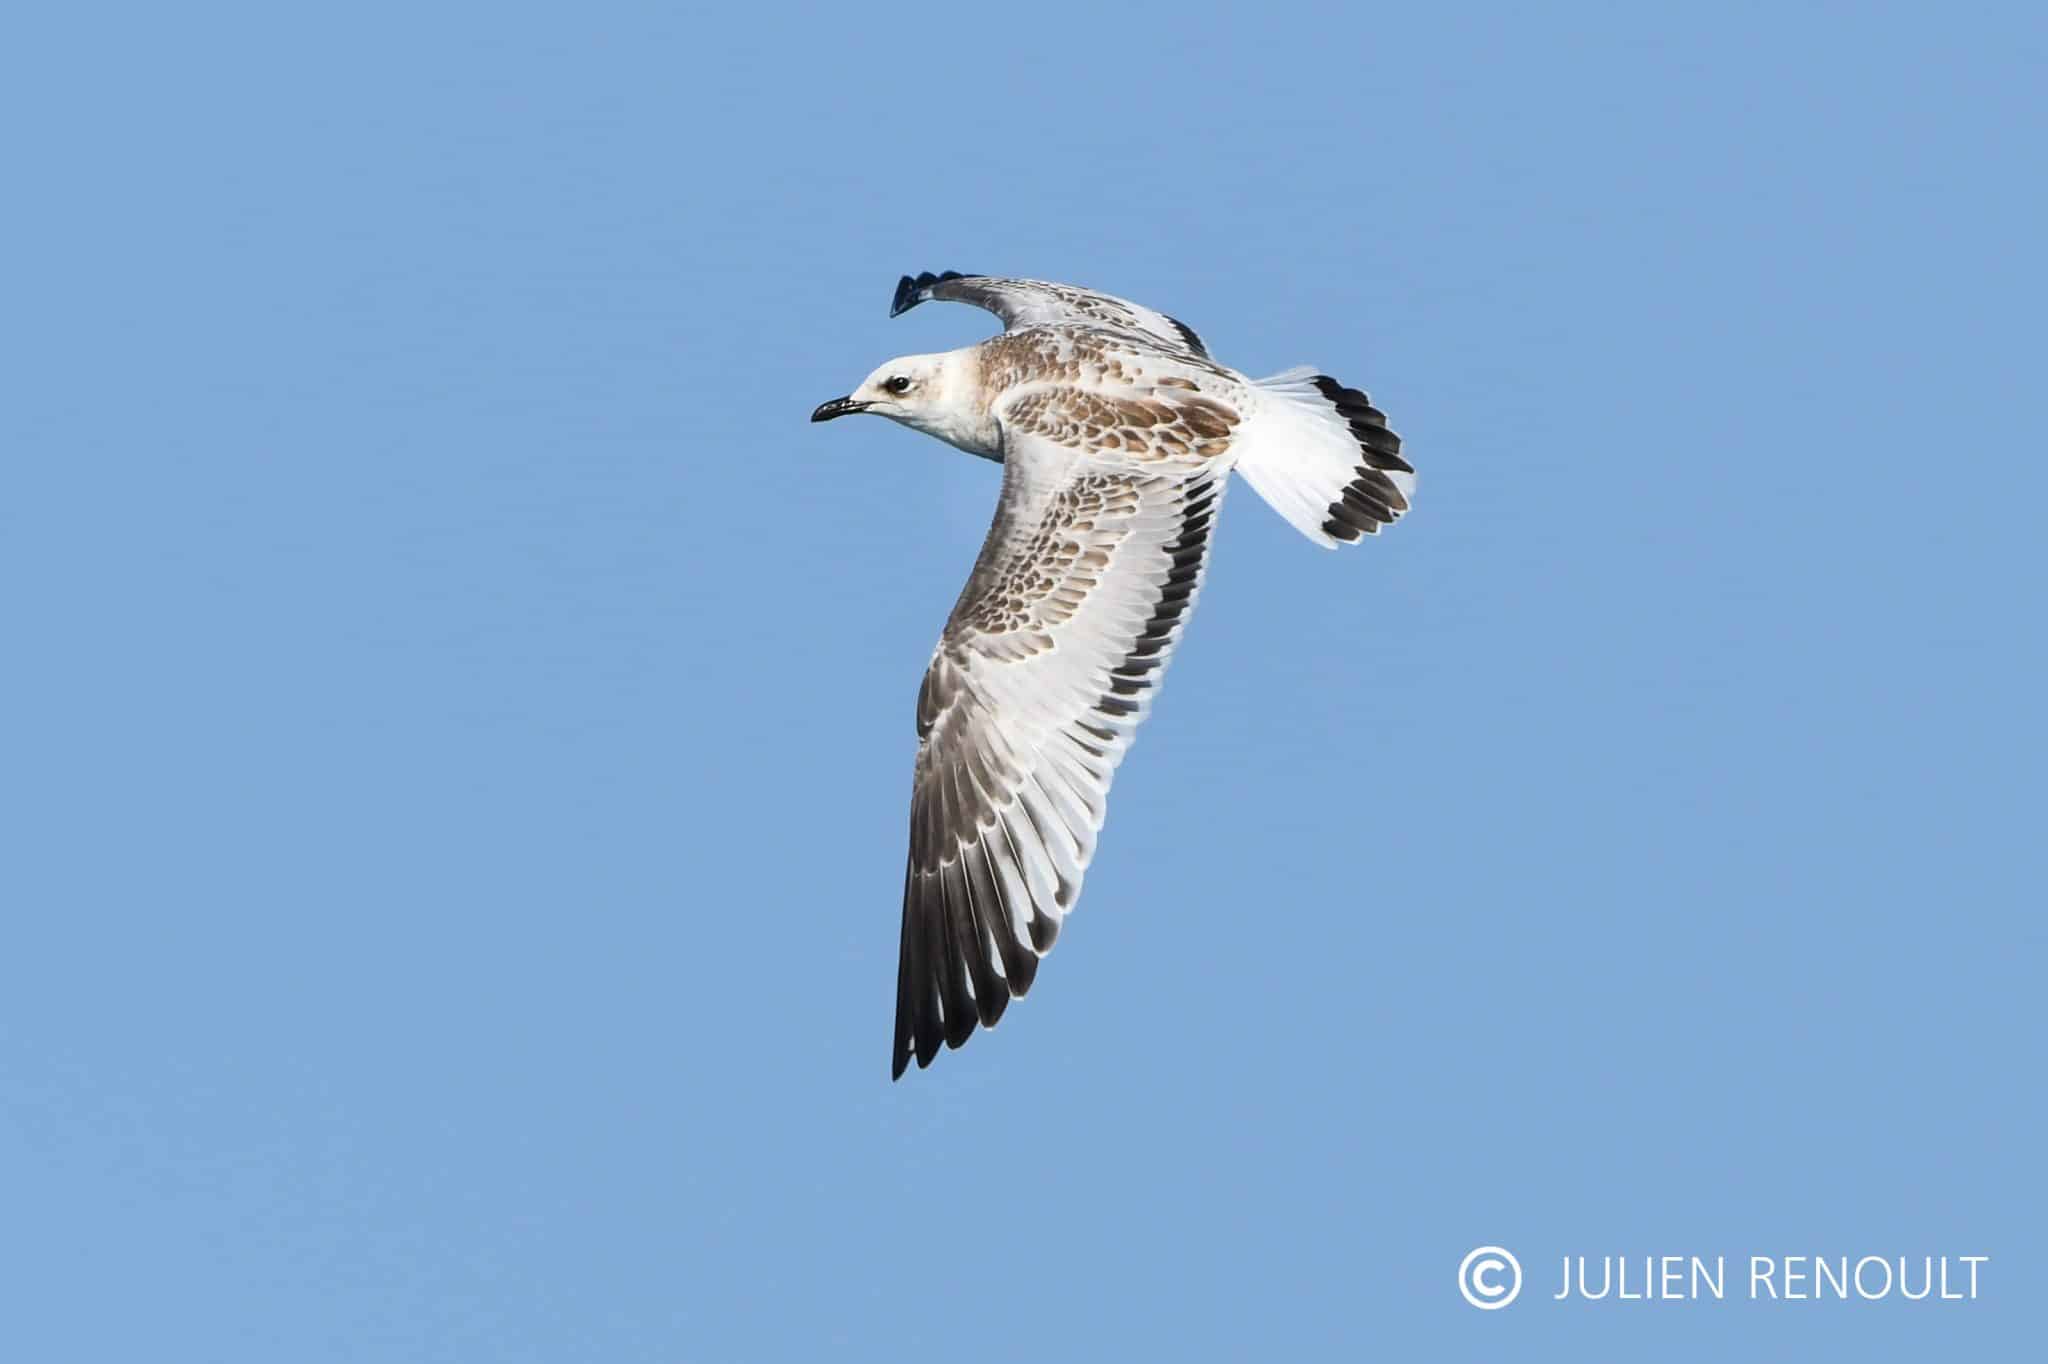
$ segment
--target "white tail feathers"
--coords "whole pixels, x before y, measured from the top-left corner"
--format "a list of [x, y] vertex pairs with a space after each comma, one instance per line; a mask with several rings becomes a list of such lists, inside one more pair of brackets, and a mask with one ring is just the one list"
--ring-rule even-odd
[[1238, 430], [1236, 468], [1264, 500], [1305, 535], [1325, 547], [1355, 541], [1398, 519], [1407, 509], [1414, 491], [1414, 469], [1400, 456], [1400, 440], [1362, 391], [1345, 387], [1307, 366], [1253, 382], [1260, 398], [1251, 420]]

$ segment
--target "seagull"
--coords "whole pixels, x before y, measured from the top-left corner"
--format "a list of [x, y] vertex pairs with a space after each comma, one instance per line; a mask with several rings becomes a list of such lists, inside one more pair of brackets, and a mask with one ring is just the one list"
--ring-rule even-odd
[[995, 1024], [1029, 988], [1076, 902], [1102, 826], [1111, 779], [1149, 705], [1201, 587], [1214, 520], [1232, 470], [1307, 538], [1327, 548], [1375, 534], [1407, 511], [1415, 483], [1398, 438], [1366, 395], [1306, 366], [1256, 380], [1213, 360], [1198, 334], [1175, 318], [1121, 298], [1063, 284], [947, 272], [900, 279], [890, 316], [936, 298], [990, 310], [1005, 330], [966, 349], [890, 360], [851, 393], [817, 406], [813, 423], [862, 412], [885, 417], [1004, 467], [992, 527], [934, 651], [917, 696], [916, 753], [899, 955], [892, 1080]]

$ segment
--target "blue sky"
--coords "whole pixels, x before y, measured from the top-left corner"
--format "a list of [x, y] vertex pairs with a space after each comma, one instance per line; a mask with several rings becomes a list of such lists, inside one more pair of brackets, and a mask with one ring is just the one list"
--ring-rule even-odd
[[[9, 173], [0, 575], [9, 639], [0, 875], [0, 1262], [8, 1358], [129, 1361], [1037, 1359], [2016, 1357], [2043, 1279], [2040, 610], [2043, 20], [2018, 6], [1919, 17], [1902, 7], [1265, 8], [1229, 18], [1178, 8], [370, 6], [309, 17], [266, 6], [124, 7], [16, 19], [0, 94]], [[888, 356], [970, 344], [993, 322], [958, 307], [884, 316], [899, 272], [946, 268], [1071, 279], [1165, 307], [1248, 372], [1312, 362], [1375, 395], [1421, 471], [1416, 512], [1382, 543], [1324, 554], [1240, 488], [1221, 517], [1211, 580], [1153, 717], [1123, 771], [1080, 913], [1003, 1027], [892, 1087], [886, 1073], [917, 677], [986, 527], [998, 470], [882, 422], [804, 423]], [[1552, 1303], [1560, 1256], [1989, 1254], [1979, 1302]], [[1459, 1258], [1491, 1241], [1528, 1266], [1524, 1300], [1481, 1314], [1455, 1291]]]

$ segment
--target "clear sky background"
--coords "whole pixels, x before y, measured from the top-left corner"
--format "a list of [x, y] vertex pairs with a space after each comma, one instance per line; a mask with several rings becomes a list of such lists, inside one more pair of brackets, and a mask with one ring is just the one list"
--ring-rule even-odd
[[[2042, 571], [2043, 23], [2037, 7], [1361, 7], [718, 7], [125, 5], [18, 14], [5, 41], [0, 586], [7, 643], [0, 799], [0, 1357], [22, 1361], [1393, 1359], [2019, 1358], [2037, 1347], [2043, 1287]], [[1081, 911], [1002, 1028], [892, 1087], [887, 1075], [916, 682], [986, 526], [999, 471], [883, 421], [804, 421], [889, 356], [972, 343], [994, 320], [942, 305], [886, 319], [898, 273], [943, 268], [1071, 279], [1165, 307], [1248, 372], [1311, 362], [1375, 395], [1421, 470], [1417, 510], [1380, 543], [1320, 552], [1240, 487], [1222, 515], [1211, 581], [1154, 716], [1123, 769]], [[1977, 1303], [1552, 1303], [1561, 1255], [1991, 1255]], [[1458, 1259], [1484, 1241], [1521, 1255], [1524, 1299], [1481, 1314], [1455, 1291]]]

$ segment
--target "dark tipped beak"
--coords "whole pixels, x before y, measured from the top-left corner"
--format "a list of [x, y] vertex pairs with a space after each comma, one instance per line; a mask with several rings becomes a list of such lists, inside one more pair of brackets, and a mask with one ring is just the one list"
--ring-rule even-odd
[[862, 412], [868, 408], [869, 403], [857, 401], [849, 396], [832, 399], [818, 406], [811, 415], [811, 422], [822, 422], [846, 415]]

